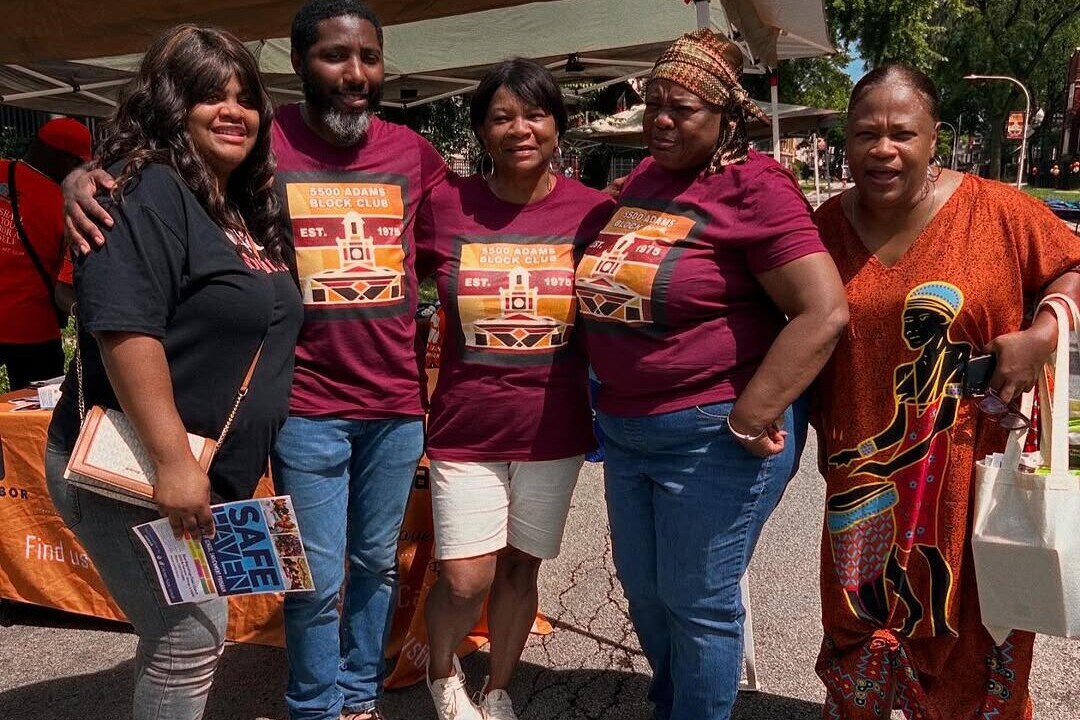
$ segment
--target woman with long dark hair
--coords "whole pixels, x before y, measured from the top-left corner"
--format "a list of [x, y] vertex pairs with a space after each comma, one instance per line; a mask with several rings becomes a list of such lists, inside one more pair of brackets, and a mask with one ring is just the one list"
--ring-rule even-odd
[[[164, 600], [151, 559], [130, 533], [131, 526], [166, 516], [175, 534], [213, 535], [209, 503], [250, 498], [264, 470], [270, 446], [286, 414], [295, 343], [303, 311], [280, 231], [281, 210], [273, 185], [274, 162], [270, 150], [271, 105], [252, 56], [236, 38], [224, 31], [185, 25], [166, 32], [147, 50], [135, 79], [125, 90], [99, 150], [100, 163], [118, 178], [115, 188], [103, 201], [113, 220], [104, 246], [77, 260], [75, 274], [82, 373], [71, 369], [49, 431], [45, 470], [53, 501], [92, 559], [108, 589], [138, 633], [134, 711], [135, 720], [200, 718], [225, 637], [227, 606], [224, 598], [171, 606]], [[82, 397], [86, 403], [124, 411], [154, 465], [156, 512], [70, 486], [63, 476], [81, 425]], [[246, 373], [254, 365], [249, 389], [208, 471], [202, 470], [188, 447], [186, 432], [214, 438], [222, 433]]]

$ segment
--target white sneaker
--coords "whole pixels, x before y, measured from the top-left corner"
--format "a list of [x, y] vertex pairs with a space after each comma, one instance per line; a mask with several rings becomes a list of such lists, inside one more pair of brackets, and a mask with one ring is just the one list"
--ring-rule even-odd
[[505, 690], [497, 689], [488, 692], [481, 697], [480, 703], [480, 707], [484, 720], [519, 720], [514, 711], [510, 696]]
[[433, 681], [430, 678], [430, 667], [428, 668], [427, 683], [434, 702], [439, 720], [484, 720], [480, 711], [470, 698], [465, 686], [465, 677], [456, 654], [453, 658], [454, 675], [450, 677]]

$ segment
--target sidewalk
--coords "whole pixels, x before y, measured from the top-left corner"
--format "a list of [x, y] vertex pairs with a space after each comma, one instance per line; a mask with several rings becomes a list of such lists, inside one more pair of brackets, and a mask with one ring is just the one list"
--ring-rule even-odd
[[821, 190], [820, 195], [815, 191], [812, 181], [808, 187], [804, 180], [802, 187], [804, 194], [810, 203], [815, 209], [833, 196], [841, 193], [848, 188], [852, 187], [851, 183], [842, 184], [838, 181], [833, 182], [831, 188], [823, 181], [820, 186]]

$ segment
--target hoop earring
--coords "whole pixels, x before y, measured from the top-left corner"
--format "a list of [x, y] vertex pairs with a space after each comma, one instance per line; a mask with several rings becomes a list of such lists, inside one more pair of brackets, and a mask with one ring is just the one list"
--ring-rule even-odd
[[549, 167], [550, 171], [556, 174], [560, 173], [563, 167], [563, 156], [561, 148], [562, 147], [557, 144], [553, 153], [552, 157], [549, 161]]
[[495, 175], [495, 165], [492, 156], [486, 151], [480, 156], [479, 167], [479, 171], [482, 177], [486, 180], [488, 180]]
[[944, 169], [936, 152], [930, 159], [927, 170], [927, 180], [932, 183], [936, 182], [941, 175]]

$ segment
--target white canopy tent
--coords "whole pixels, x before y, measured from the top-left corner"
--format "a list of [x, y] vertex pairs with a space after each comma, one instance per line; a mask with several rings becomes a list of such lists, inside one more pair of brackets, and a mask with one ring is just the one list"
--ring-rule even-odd
[[[625, 111], [595, 121], [587, 125], [569, 130], [565, 139], [572, 144], [585, 145], [600, 143], [626, 147], [644, 147], [643, 127], [644, 105], [637, 105]], [[839, 123], [840, 111], [797, 105], [778, 103], [777, 124], [781, 136], [809, 135]], [[748, 126], [748, 133], [751, 139], [759, 139], [769, 137], [771, 130], [763, 123], [754, 119]]]
[[[384, 102], [391, 106], [410, 107], [470, 91], [491, 65], [509, 56], [531, 57], [549, 66], [562, 81], [578, 83], [592, 89], [646, 74], [657, 56], [678, 35], [705, 23], [742, 43], [750, 67], [760, 71], [788, 58], [816, 56], [832, 52], [821, 3], [798, 0], [728, 0], [696, 2], [697, 13], [681, 0], [551, 0], [527, 4], [474, 0], [460, 4], [464, 8], [518, 5], [390, 25], [385, 28], [387, 79]], [[111, 111], [119, 88], [139, 62], [140, 54], [89, 57], [78, 61], [52, 61], [12, 62], [0, 68], [0, 102], [65, 114], [104, 115]], [[276, 101], [287, 101], [301, 94], [289, 57], [290, 45], [286, 36], [251, 40], [249, 47], [256, 53]], [[199, 16], [199, 21], [229, 18], [236, 5], [281, 5], [263, 0], [219, 0], [220, 15]], [[420, 6], [430, 6], [435, 15], [446, 15], [447, 2], [405, 3], [415, 15]], [[0, 59], [21, 60], [16, 47], [0, 50]], [[282, 24], [277, 35], [287, 34], [287, 24]], [[374, 3], [378, 12], [389, 3]], [[26, 56], [33, 60], [43, 53], [39, 51]], [[92, 47], [110, 47], [104, 40]], [[92, 34], [92, 25], [82, 30]], [[179, 14], [171, 21], [186, 19]]]

